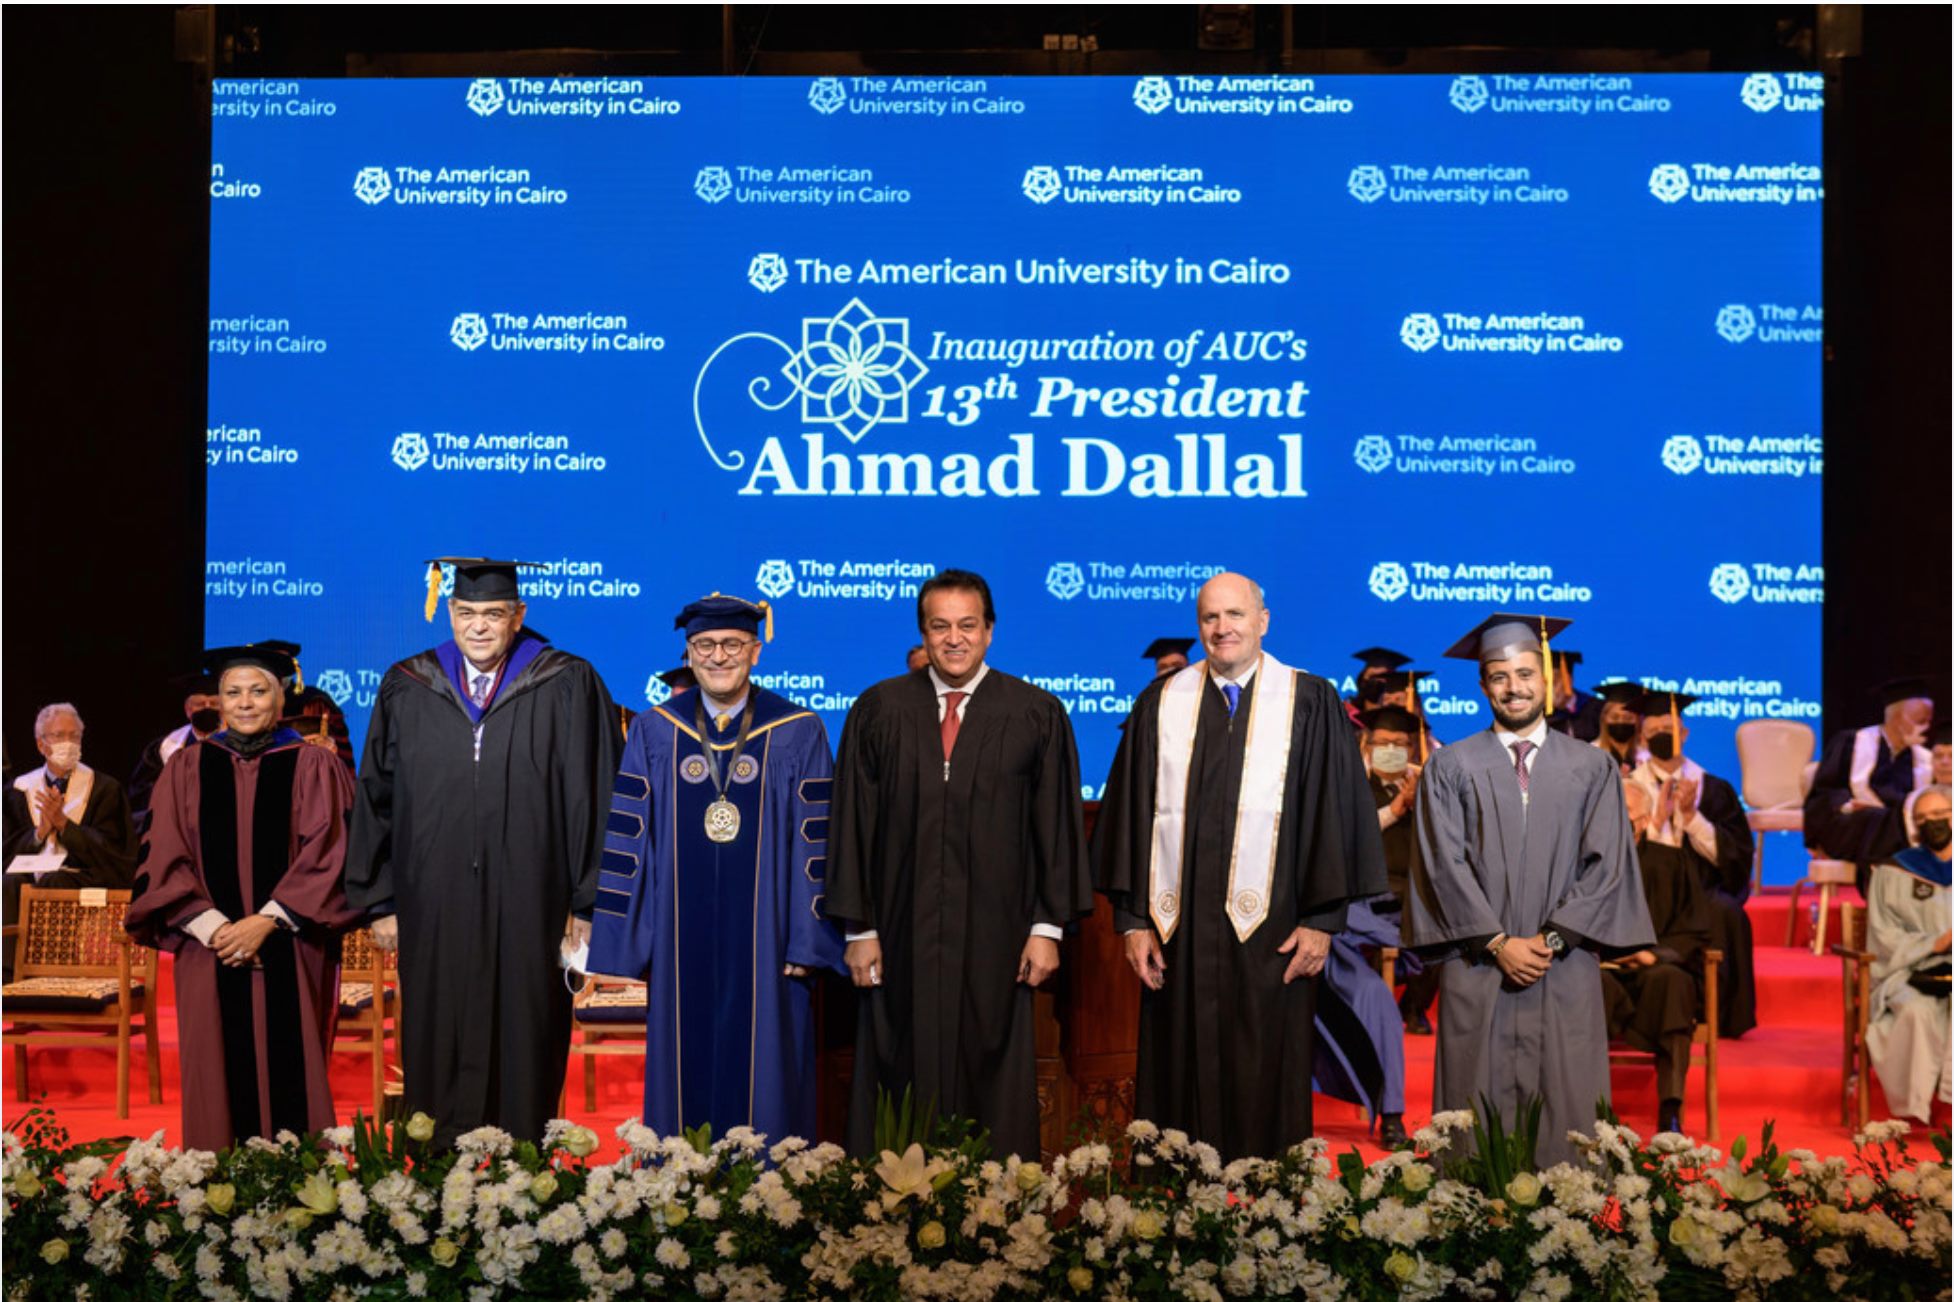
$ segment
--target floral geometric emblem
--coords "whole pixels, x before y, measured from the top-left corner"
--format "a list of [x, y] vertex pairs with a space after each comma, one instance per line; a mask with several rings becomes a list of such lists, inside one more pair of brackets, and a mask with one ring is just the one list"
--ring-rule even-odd
[[672, 690], [658, 673], [653, 673], [648, 680], [645, 689], [645, 696], [649, 705], [656, 706], [662, 704], [672, 696]]
[[430, 459], [431, 453], [429, 445], [423, 434], [416, 432], [403, 432], [397, 436], [392, 445], [390, 455], [395, 464], [405, 471], [416, 471]]
[[391, 192], [391, 181], [386, 168], [381, 166], [366, 166], [357, 173], [353, 187], [355, 195], [368, 205], [375, 205], [384, 201]]
[[450, 337], [455, 346], [465, 351], [473, 351], [480, 348], [488, 339], [489, 333], [485, 319], [481, 314], [470, 312], [459, 313], [451, 324]]
[[330, 696], [336, 704], [342, 707], [351, 699], [354, 693], [354, 685], [349, 673], [345, 669], [326, 669], [318, 675], [314, 683], [317, 688]]
[[1387, 180], [1381, 168], [1370, 163], [1353, 168], [1346, 183], [1350, 194], [1361, 202], [1372, 203], [1387, 192]]
[[1776, 107], [1782, 99], [1782, 86], [1777, 77], [1767, 72], [1756, 72], [1746, 77], [1740, 91], [1740, 98], [1745, 105], [1756, 112], [1766, 112]]
[[1402, 597], [1409, 589], [1409, 577], [1405, 568], [1400, 562], [1384, 561], [1376, 564], [1370, 572], [1368, 584], [1373, 594], [1383, 601], [1394, 601]]
[[1695, 437], [1687, 434], [1675, 434], [1666, 439], [1661, 451], [1661, 459], [1664, 466], [1674, 474], [1685, 475], [1692, 473], [1700, 466], [1703, 456], [1701, 445]]
[[1388, 440], [1383, 435], [1371, 434], [1359, 439], [1353, 451], [1353, 458], [1359, 467], [1372, 474], [1380, 473], [1391, 465], [1393, 457]]
[[1400, 337], [1405, 346], [1417, 352], [1428, 351], [1440, 342], [1441, 333], [1439, 324], [1434, 316], [1428, 313], [1414, 313], [1406, 316], [1401, 324]]
[[1719, 310], [1715, 320], [1715, 327], [1718, 334], [1730, 343], [1741, 343], [1750, 337], [1756, 330], [1756, 319], [1751, 309], [1745, 304], [1729, 304]]
[[789, 593], [796, 586], [792, 569], [788, 562], [776, 559], [763, 562], [756, 576], [755, 585], [768, 599], [775, 600]]
[[764, 293], [772, 293], [784, 285], [789, 277], [788, 267], [782, 255], [775, 253], [759, 253], [751, 260], [748, 273], [749, 283]]
[[1687, 170], [1680, 164], [1665, 163], [1656, 166], [1652, 171], [1648, 182], [1651, 193], [1662, 202], [1674, 204], [1689, 194], [1690, 180]]
[[499, 81], [492, 78], [478, 78], [471, 83], [465, 97], [466, 106], [479, 116], [486, 117], [498, 112], [505, 104], [505, 94]]
[[859, 299], [853, 299], [833, 318], [803, 318], [801, 347], [781, 369], [801, 398], [801, 418], [807, 424], [832, 425], [855, 443], [879, 423], [902, 424], [908, 421], [909, 394], [929, 370], [910, 348], [908, 318], [877, 318]]
[[1716, 566], [1710, 575], [1709, 584], [1711, 593], [1723, 602], [1732, 604], [1743, 601], [1750, 592], [1751, 582], [1747, 569], [1741, 563], [1727, 562]]
[[1060, 600], [1070, 600], [1084, 591], [1085, 579], [1081, 567], [1073, 562], [1056, 562], [1049, 569], [1044, 583], [1049, 593]]
[[1155, 75], [1140, 78], [1134, 88], [1133, 101], [1138, 108], [1149, 114], [1158, 114], [1171, 105], [1173, 98], [1171, 85], [1166, 77]]
[[846, 101], [846, 92], [843, 82], [837, 77], [819, 77], [811, 84], [808, 95], [808, 103], [821, 114], [832, 114], [840, 109]]
[[1056, 168], [1048, 165], [1036, 165], [1027, 170], [1021, 185], [1026, 196], [1036, 203], [1045, 204], [1058, 197], [1062, 190], [1062, 181]]
[[733, 187], [732, 179], [726, 167], [714, 165], [701, 168], [695, 178], [695, 193], [703, 200], [709, 203], [718, 203], [731, 194]]
[[1449, 91], [1449, 99], [1453, 106], [1460, 111], [1470, 113], [1480, 110], [1489, 100], [1489, 89], [1483, 78], [1477, 75], [1462, 75], [1454, 78]]

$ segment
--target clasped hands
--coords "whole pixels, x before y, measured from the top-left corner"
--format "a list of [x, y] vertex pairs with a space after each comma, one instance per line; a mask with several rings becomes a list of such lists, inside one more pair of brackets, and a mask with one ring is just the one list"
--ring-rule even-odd
[[226, 966], [243, 967], [251, 965], [266, 938], [277, 929], [276, 920], [263, 914], [253, 914], [237, 921], [224, 923], [211, 935], [210, 947]]
[[1554, 954], [1540, 935], [1529, 938], [1510, 935], [1492, 959], [1509, 981], [1521, 988], [1530, 986], [1539, 980], [1551, 966]]
[[[1320, 974], [1327, 959], [1332, 937], [1330, 933], [1298, 925], [1278, 949], [1278, 953], [1291, 955], [1284, 972], [1283, 983], [1287, 985], [1302, 977], [1312, 977]], [[1153, 991], [1164, 987], [1166, 968], [1162, 946], [1154, 930], [1149, 926], [1125, 934], [1125, 945], [1128, 962], [1144, 985]]]

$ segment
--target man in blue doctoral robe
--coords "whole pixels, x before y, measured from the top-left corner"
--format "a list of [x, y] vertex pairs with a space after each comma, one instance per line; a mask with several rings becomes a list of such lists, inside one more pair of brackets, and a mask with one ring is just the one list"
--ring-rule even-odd
[[843, 972], [841, 938], [822, 910], [832, 765], [827, 733], [817, 715], [749, 681], [772, 617], [766, 606], [715, 594], [687, 606], [678, 618], [698, 685], [633, 719], [616, 781], [598, 889], [588, 971], [647, 981], [645, 1122], [663, 1135], [710, 1122], [716, 1134], [744, 1124], [775, 1138], [813, 1135], [816, 1123], [811, 972], [821, 966]]

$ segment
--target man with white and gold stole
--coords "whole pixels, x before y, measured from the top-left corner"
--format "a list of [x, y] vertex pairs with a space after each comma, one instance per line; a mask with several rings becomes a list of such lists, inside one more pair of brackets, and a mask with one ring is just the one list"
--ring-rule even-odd
[[1205, 660], [1157, 680], [1142, 693], [1128, 721], [1104, 796], [1093, 844], [1096, 885], [1111, 898], [1130, 964], [1143, 984], [1135, 1114], [1213, 1144], [1225, 1158], [1278, 1155], [1312, 1133], [1310, 1078], [1319, 975], [1349, 902], [1388, 891], [1377, 819], [1347, 713], [1331, 682], [1282, 664], [1261, 647], [1271, 620], [1259, 585], [1239, 574], [1222, 574], [1202, 587], [1196, 609]]

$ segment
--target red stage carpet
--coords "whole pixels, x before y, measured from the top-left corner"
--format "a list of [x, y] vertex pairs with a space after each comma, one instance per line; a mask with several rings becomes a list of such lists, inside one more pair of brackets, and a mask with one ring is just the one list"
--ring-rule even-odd
[[[1721, 1042], [1721, 1147], [1742, 1134], [1755, 1139], [1766, 1119], [1776, 1119], [1779, 1143], [1827, 1154], [1849, 1152], [1853, 1127], [1839, 1125], [1842, 1043], [1840, 962], [1782, 946], [1788, 893], [1772, 890], [1748, 906], [1758, 944], [1759, 1026], [1745, 1037]], [[131, 1115], [125, 1122], [114, 1115], [112, 1050], [42, 1049], [31, 1051], [29, 1077], [32, 1101], [48, 1103], [76, 1139], [165, 1132], [166, 1142], [177, 1143], [180, 1117], [174, 1022], [165, 963], [165, 1009], [161, 1022], [165, 1102], [147, 1104], [139, 1049], [132, 1066]], [[617, 1151], [613, 1131], [618, 1121], [635, 1113], [641, 1101], [641, 1074], [635, 1058], [599, 1057], [597, 1110], [583, 1109], [582, 1059], [572, 1061], [569, 1116], [595, 1128], [606, 1141], [603, 1156]], [[1617, 1060], [1613, 1074], [1616, 1108], [1626, 1123], [1646, 1133], [1656, 1124], [1652, 1070], [1632, 1060]], [[1429, 1116], [1434, 1040], [1428, 1037], [1407, 1037], [1408, 1126], [1414, 1129]], [[1319, 1098], [1317, 1131], [1339, 1149], [1356, 1144], [1376, 1156], [1356, 1107]], [[337, 1054], [332, 1081], [343, 1121], [371, 1099], [364, 1055]], [[1686, 1129], [1703, 1135], [1701, 1066], [1692, 1069], [1685, 1109]], [[13, 1055], [6, 1055], [4, 1117], [11, 1123], [29, 1106], [16, 1100]], [[1882, 1092], [1874, 1086], [1872, 1117], [1889, 1117]], [[1828, 925], [1828, 940], [1839, 933], [1836, 915]]]

